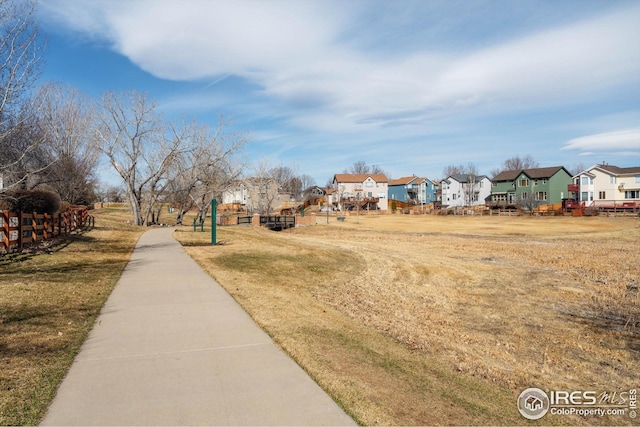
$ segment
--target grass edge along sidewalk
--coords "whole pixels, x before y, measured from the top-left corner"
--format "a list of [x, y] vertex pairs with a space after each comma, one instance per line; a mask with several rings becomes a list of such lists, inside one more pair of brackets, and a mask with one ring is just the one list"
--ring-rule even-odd
[[92, 212], [97, 219], [94, 229], [59, 240], [45, 251], [33, 250], [27, 253], [0, 259], [0, 376], [0, 425], [35, 425], [41, 420], [80, 347], [91, 329], [96, 318], [126, 266], [136, 242], [144, 229], [126, 225], [128, 212], [122, 209], [104, 209]]

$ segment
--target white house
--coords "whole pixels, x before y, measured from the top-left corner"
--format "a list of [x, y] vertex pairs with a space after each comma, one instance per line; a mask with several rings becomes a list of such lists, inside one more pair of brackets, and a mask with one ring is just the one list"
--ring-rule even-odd
[[578, 186], [577, 191], [577, 197], [579, 201], [584, 202], [586, 206], [608, 205], [626, 202], [640, 202], [640, 166], [623, 168], [606, 164], [597, 164], [581, 172], [573, 177], [574, 184]]
[[491, 195], [491, 182], [487, 176], [481, 175], [456, 174], [449, 176], [440, 182], [442, 208], [448, 208], [485, 205], [485, 200]]
[[264, 214], [270, 213], [279, 208], [283, 202], [290, 199], [290, 194], [282, 194], [279, 190], [279, 184], [274, 180], [270, 178], [254, 178], [252, 177], [235, 183], [222, 193], [223, 204], [239, 204], [248, 212], [252, 212]]
[[385, 174], [335, 174], [332, 183], [334, 194], [334, 200], [337, 200], [339, 210], [354, 210], [359, 207], [359, 209], [378, 210], [384, 211], [388, 210], [388, 180]]

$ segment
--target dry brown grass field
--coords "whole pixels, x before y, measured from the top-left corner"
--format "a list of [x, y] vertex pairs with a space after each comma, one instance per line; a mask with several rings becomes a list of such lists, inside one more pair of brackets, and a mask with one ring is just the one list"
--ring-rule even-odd
[[138, 237], [145, 230], [125, 225], [130, 216], [126, 209], [105, 209], [91, 212], [96, 217], [95, 228], [50, 243], [46, 248], [0, 257], [0, 425], [34, 425], [39, 422], [98, 314], [124, 269]]
[[621, 391], [640, 387], [640, 299], [639, 295], [640, 225], [638, 218], [504, 217], [456, 217], [389, 215], [348, 217], [344, 223], [319, 217], [317, 225], [277, 233], [250, 227], [218, 227], [219, 246], [211, 246], [209, 233], [195, 233], [186, 227], [175, 233], [189, 251], [245, 308], [255, 320], [361, 424], [422, 425], [535, 424], [620, 425], [639, 424], [627, 416], [604, 418], [550, 415], [536, 422], [524, 420], [516, 409], [516, 398], [523, 389]]

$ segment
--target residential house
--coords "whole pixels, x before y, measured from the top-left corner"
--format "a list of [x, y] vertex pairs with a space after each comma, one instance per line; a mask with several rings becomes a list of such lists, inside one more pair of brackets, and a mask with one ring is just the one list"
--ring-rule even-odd
[[317, 186], [313, 186], [304, 190], [303, 194], [304, 196], [304, 202], [303, 206], [305, 207], [312, 205], [319, 205], [322, 210], [328, 209], [333, 211], [334, 207], [332, 197], [333, 193], [333, 189], [329, 188], [325, 188]]
[[313, 201], [327, 197], [326, 196], [326, 189], [318, 186], [313, 186], [304, 190], [303, 195], [304, 193], [304, 200], [308, 200]]
[[455, 174], [447, 177], [440, 182], [441, 199], [442, 207], [447, 208], [484, 205], [487, 199], [491, 194], [491, 182], [487, 176], [483, 175], [461, 174]]
[[225, 190], [222, 195], [222, 204], [236, 204], [245, 205], [248, 196], [249, 190], [245, 185], [243, 181], [236, 181]]
[[239, 204], [248, 212], [267, 214], [279, 209], [283, 204], [291, 201], [291, 194], [281, 192], [279, 184], [274, 179], [268, 178], [260, 178], [252, 177], [244, 180], [238, 181], [223, 192], [222, 200], [224, 204]]
[[491, 206], [524, 206], [533, 207], [533, 205], [559, 203], [565, 198], [569, 198], [568, 185], [572, 184], [571, 174], [562, 166], [504, 171], [495, 176], [491, 181]]
[[339, 210], [353, 210], [357, 209], [380, 210], [388, 210], [388, 204], [387, 200], [388, 194], [388, 178], [383, 174], [335, 174], [332, 183], [334, 194], [334, 200], [337, 200]]
[[640, 202], [640, 166], [623, 168], [606, 164], [597, 164], [577, 174], [573, 178], [575, 192], [572, 196], [587, 206], [591, 205], [595, 206], [612, 205], [628, 202]]
[[336, 210], [339, 203], [339, 200], [337, 200], [337, 191], [332, 188], [325, 188], [325, 192], [326, 204], [327, 206], [332, 208], [332, 209], [336, 208]]
[[388, 198], [390, 202], [394, 200], [417, 205], [431, 203], [435, 201], [435, 187], [432, 181], [426, 178], [418, 177], [414, 175], [414, 176], [405, 177], [394, 180], [388, 181]]

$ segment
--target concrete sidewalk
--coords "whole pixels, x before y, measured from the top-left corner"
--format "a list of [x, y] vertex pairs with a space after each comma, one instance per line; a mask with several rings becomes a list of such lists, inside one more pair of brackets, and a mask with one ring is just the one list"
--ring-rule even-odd
[[173, 229], [154, 229], [143, 234], [124, 272], [61, 386], [41, 425], [356, 425], [336, 404], [296, 363], [280, 350], [231, 297], [187, 255], [172, 236]]

